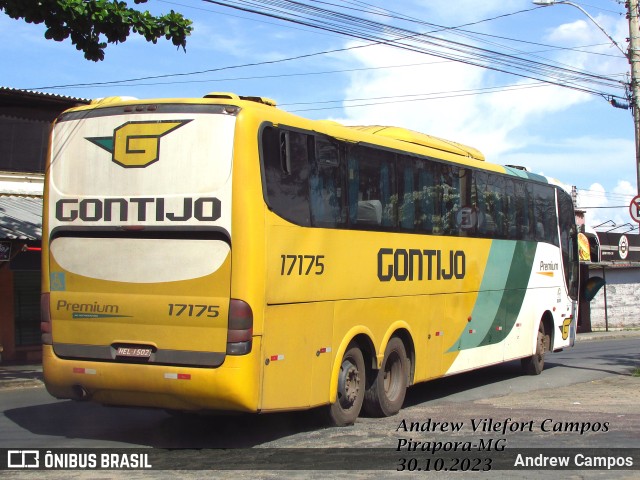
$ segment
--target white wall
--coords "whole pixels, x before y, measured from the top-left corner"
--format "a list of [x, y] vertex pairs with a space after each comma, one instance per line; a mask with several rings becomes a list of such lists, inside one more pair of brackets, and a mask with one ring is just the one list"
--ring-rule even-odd
[[[591, 303], [591, 325], [593, 330], [605, 329], [605, 286], [606, 291], [608, 324], [609, 328], [640, 328], [640, 267], [632, 268], [607, 268], [605, 272], [606, 284], [598, 293]], [[603, 276], [602, 269], [590, 269], [590, 276]]]

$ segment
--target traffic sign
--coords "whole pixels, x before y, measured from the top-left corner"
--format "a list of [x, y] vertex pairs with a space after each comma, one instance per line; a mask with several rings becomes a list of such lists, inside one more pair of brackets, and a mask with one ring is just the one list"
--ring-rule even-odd
[[632, 200], [630, 204], [629, 209], [631, 217], [635, 222], [640, 223], [640, 195], [636, 195]]

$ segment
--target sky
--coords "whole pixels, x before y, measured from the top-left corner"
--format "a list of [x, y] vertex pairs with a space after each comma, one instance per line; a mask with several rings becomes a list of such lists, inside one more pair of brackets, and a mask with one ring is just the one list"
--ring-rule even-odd
[[[130, 6], [158, 14], [174, 10], [193, 20], [194, 28], [185, 52], [162, 39], [155, 46], [133, 33], [123, 44], [108, 45], [104, 62], [87, 62], [69, 41], [57, 42], [44, 39], [45, 27], [14, 20], [0, 12], [0, 86], [85, 98], [120, 95], [141, 98], [174, 97], [200, 97], [213, 91], [274, 98], [280, 108], [308, 118], [333, 120], [349, 125], [394, 125], [471, 145], [484, 153], [488, 162], [524, 166], [531, 171], [555, 178], [578, 191], [578, 206], [586, 210], [586, 224], [592, 227], [605, 222], [606, 231], [616, 225], [618, 234], [637, 226], [630, 217], [628, 206], [637, 189], [632, 111], [612, 107], [608, 100], [613, 94], [623, 101], [630, 67], [622, 53], [585, 13], [569, 4], [539, 7], [526, 0], [362, 0], [303, 1], [308, 4], [347, 13], [372, 22], [379, 38], [398, 40], [398, 27], [414, 33], [431, 33], [452, 45], [479, 48], [492, 58], [523, 59], [609, 79], [607, 84], [583, 83], [565, 76], [562, 81], [521, 70], [514, 76], [513, 70], [493, 63], [487, 68], [451, 60], [451, 49], [429, 46], [405, 36], [402, 42], [406, 48], [346, 36], [343, 27], [331, 32], [196, 0], [154, 0], [137, 7], [129, 0]], [[573, 1], [585, 10], [625, 52], [629, 33], [624, 7], [618, 0]], [[570, 84], [578, 89], [548, 83]]]

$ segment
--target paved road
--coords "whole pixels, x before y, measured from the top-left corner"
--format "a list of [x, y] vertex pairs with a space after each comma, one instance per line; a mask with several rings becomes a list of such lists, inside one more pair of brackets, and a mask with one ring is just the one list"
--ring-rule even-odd
[[[477, 442], [503, 439], [508, 448], [610, 447], [640, 447], [640, 413], [638, 409], [640, 378], [629, 375], [633, 368], [640, 366], [640, 335], [627, 339], [581, 342], [574, 348], [548, 357], [545, 372], [537, 377], [522, 376], [515, 362], [416, 386], [411, 389], [400, 415], [383, 419], [364, 418], [351, 428], [324, 428], [315, 416], [304, 413], [227, 417], [172, 417], [160, 411], [132, 409], [116, 409], [52, 399], [35, 379], [23, 379], [22, 387], [0, 388], [0, 402], [4, 415], [0, 417], [0, 447], [100, 447], [217, 448], [242, 447], [281, 448], [356, 447], [378, 448], [393, 452], [402, 440], [417, 442]], [[563, 478], [640, 478], [640, 470], [610, 472], [595, 471], [563, 474]], [[557, 478], [557, 472], [522, 472], [499, 473], [502, 478]], [[199, 450], [166, 454], [180, 463], [204, 461]], [[281, 478], [282, 472], [234, 472], [236, 478]], [[327, 471], [311, 472], [286, 472], [291, 478], [327, 478]], [[368, 478], [372, 472], [343, 472], [346, 478]], [[461, 424], [460, 431], [442, 430], [443, 422]], [[407, 433], [402, 425], [419, 424], [424, 431]], [[417, 474], [383, 472], [386, 479]], [[200, 478], [197, 472], [185, 472], [186, 478]], [[504, 422], [507, 432], [502, 432], [496, 422]], [[434, 422], [440, 422], [440, 429], [433, 429]], [[89, 478], [106, 478], [95, 473]]]

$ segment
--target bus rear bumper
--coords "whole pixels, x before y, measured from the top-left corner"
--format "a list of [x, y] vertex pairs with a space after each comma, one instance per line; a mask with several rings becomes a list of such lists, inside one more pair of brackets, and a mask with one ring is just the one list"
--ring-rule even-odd
[[260, 338], [254, 337], [252, 353], [242, 356], [227, 356], [223, 365], [217, 368], [199, 368], [100, 362], [69, 359], [62, 359], [56, 356], [51, 345], [43, 345], [43, 372], [45, 385], [51, 395], [60, 399], [86, 400], [109, 405], [150, 407], [188, 411], [209, 410], [255, 412], [258, 408], [259, 386], [259, 365], [257, 354], [260, 350]]

